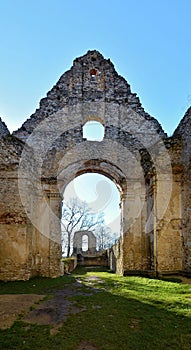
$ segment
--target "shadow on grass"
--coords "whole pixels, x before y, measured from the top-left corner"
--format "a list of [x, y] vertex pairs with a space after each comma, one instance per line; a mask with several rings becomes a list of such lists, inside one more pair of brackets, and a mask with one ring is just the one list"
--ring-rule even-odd
[[157, 279], [160, 280], [168, 282], [178, 283], [182, 283], [182, 282], [181, 278], [175, 277], [161, 277]]
[[[23, 350], [28, 350], [33, 348], [39, 350], [77, 350], [79, 345], [83, 340], [95, 345], [100, 350], [142, 350], [146, 349], [151, 350], [165, 349], [178, 350], [191, 350], [191, 322], [190, 318], [183, 315], [176, 314], [173, 310], [167, 311], [165, 303], [161, 302], [157, 304], [157, 300], [147, 300], [146, 296], [142, 298], [141, 295], [147, 293], [149, 297], [152, 288], [159, 288], [154, 285], [145, 286], [141, 290], [141, 284], [139, 279], [122, 279], [117, 285], [115, 277], [112, 282], [112, 274], [108, 278], [108, 284], [104, 273], [104, 285], [92, 285], [83, 286], [83, 290], [87, 289], [87, 294], [79, 293], [82, 284], [77, 282], [74, 276], [67, 276], [71, 282], [68, 282], [76, 292], [72, 296], [68, 296], [69, 300], [83, 310], [73, 315], [69, 315], [61, 327], [56, 335], [51, 335], [50, 326], [46, 326], [33, 325], [22, 322], [17, 322], [9, 329], [0, 332], [0, 349], [5, 349], [12, 350], [16, 349]], [[59, 289], [67, 287], [62, 278], [60, 281], [54, 282], [54, 287]], [[120, 295], [118, 291], [121, 287], [125, 289], [125, 295]], [[78, 278], [83, 278], [86, 273], [84, 269], [82, 274], [78, 271]], [[134, 294], [135, 291], [139, 293], [139, 301]], [[46, 288], [51, 287], [48, 280]]]
[[101, 272], [114, 273], [110, 271], [108, 267], [102, 266], [78, 266], [74, 269], [76, 270], [73, 270], [72, 274], [85, 275], [89, 272]]
[[36, 277], [31, 279], [27, 281], [10, 281], [6, 282], [0, 281], [0, 294], [41, 294], [49, 292], [50, 289], [54, 291], [54, 290], [64, 288], [62, 287], [68, 284], [73, 283], [74, 279], [75, 278], [71, 275], [68, 276], [66, 275], [63, 276], [58, 278], [54, 278]]

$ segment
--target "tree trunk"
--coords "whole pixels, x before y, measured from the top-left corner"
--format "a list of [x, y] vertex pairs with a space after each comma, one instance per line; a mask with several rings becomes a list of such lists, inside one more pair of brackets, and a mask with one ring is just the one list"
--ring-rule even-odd
[[70, 257], [70, 253], [71, 243], [71, 235], [72, 234], [68, 233], [68, 242], [67, 253], [67, 257]]

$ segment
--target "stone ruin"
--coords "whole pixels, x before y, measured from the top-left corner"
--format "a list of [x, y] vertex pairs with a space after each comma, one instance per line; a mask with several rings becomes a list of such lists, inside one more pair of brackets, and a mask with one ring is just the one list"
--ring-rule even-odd
[[[91, 231], [85, 230], [81, 230], [83, 231], [79, 231], [75, 232], [73, 240], [73, 254], [72, 254], [76, 259], [76, 265], [87, 266], [103, 266], [108, 267], [109, 265], [109, 260], [111, 260], [111, 258], [109, 258], [109, 250], [105, 250], [99, 251], [96, 250], [96, 242], [97, 240], [95, 234]], [[84, 247], [83, 241], [85, 237], [87, 237], [87, 241], [85, 245], [87, 249], [83, 249]], [[112, 270], [113, 270], [113, 266], [110, 266]]]
[[[114, 181], [120, 191], [121, 203], [121, 234], [119, 242], [112, 249], [112, 260], [116, 272], [121, 274], [138, 273], [155, 275], [170, 273], [178, 273], [191, 274], [191, 117], [190, 107], [171, 138], [167, 136], [158, 121], [145, 112], [137, 95], [131, 92], [130, 86], [123, 77], [117, 74], [113, 64], [96, 51], [88, 51], [85, 55], [74, 60], [72, 68], [61, 76], [59, 80], [41, 101], [38, 109], [20, 128], [11, 135], [4, 123], [0, 119], [0, 172], [1, 180], [0, 203], [0, 280], [25, 280], [37, 275], [49, 277], [61, 276], [61, 221], [63, 193], [69, 182], [83, 173], [96, 172], [104, 175]], [[104, 128], [104, 139], [100, 142], [86, 140], [83, 136], [83, 126], [91, 120], [101, 123]]]
[[[84, 230], [82, 231], [76, 231], [74, 235], [73, 242], [73, 254], [76, 255], [80, 254], [83, 255], [85, 254], [86, 255], [92, 256], [96, 254], [96, 237], [92, 231]], [[83, 248], [83, 240], [86, 235], [87, 239], [87, 250], [84, 251]]]

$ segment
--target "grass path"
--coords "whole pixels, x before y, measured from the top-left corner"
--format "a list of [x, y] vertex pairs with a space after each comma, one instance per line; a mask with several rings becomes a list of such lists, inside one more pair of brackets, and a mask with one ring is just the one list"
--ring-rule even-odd
[[[19, 350], [27, 350], [31, 349], [40, 350], [97, 350], [142, 350], [146, 349], [153, 350], [163, 349], [182, 350], [191, 350], [191, 286], [187, 284], [137, 277], [122, 277], [108, 272], [90, 271], [82, 269], [77, 271], [72, 275], [54, 279], [36, 279], [26, 282], [16, 282], [0, 283], [0, 294], [32, 294], [47, 295], [47, 300], [37, 305], [13, 324], [11, 328], [0, 331], [0, 349]], [[32, 315], [40, 315], [43, 309], [49, 313], [49, 319], [54, 316], [53, 322], [40, 323], [38, 318], [31, 319]], [[59, 315], [64, 315], [64, 319]]]

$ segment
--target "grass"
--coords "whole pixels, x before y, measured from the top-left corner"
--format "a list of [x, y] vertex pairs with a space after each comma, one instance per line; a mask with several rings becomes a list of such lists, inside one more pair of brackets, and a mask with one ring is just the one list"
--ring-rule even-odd
[[0, 293], [27, 293], [52, 294], [59, 289], [63, 289], [66, 284], [71, 286], [76, 279], [83, 285], [83, 291], [87, 291], [86, 295], [74, 295], [70, 297], [76, 306], [81, 307], [85, 310], [69, 317], [56, 335], [51, 335], [50, 326], [29, 325], [19, 320], [9, 329], [0, 331], [0, 349], [11, 349], [27, 350], [33, 348], [37, 350], [76, 350], [80, 342], [85, 341], [89, 342], [101, 350], [156, 350], [160, 349], [187, 350], [191, 350], [191, 286], [181, 283], [138, 277], [123, 277], [104, 271], [79, 269], [72, 275], [59, 278], [53, 280], [40, 278], [25, 282], [9, 282], [0, 284]]
[[0, 294], [43, 294], [50, 293], [50, 294], [56, 290], [63, 289], [64, 286], [73, 282], [74, 277], [66, 276], [66, 275], [61, 277], [53, 279], [47, 278], [37, 277], [33, 278], [28, 281], [16, 281], [4, 282], [0, 281]]

